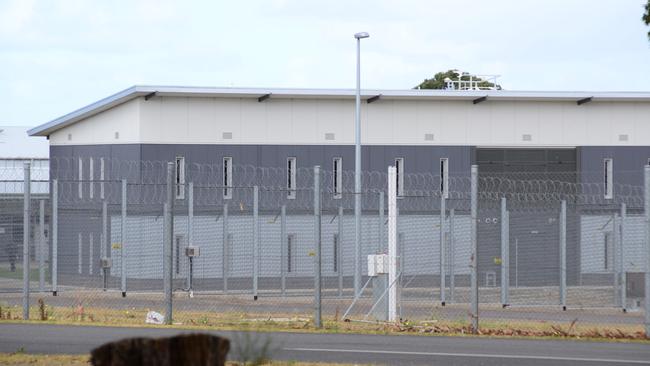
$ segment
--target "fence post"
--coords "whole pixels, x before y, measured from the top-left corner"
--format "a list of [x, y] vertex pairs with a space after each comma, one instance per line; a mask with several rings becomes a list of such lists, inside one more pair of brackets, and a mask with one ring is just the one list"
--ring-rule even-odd
[[259, 264], [260, 259], [259, 256], [259, 231], [258, 212], [259, 208], [258, 204], [259, 194], [259, 187], [254, 185], [253, 190], [253, 299], [257, 301], [258, 295], [258, 286]]
[[450, 208], [449, 223], [449, 254], [450, 258], [449, 263], [449, 275], [450, 279], [449, 288], [449, 302], [452, 303], [454, 302], [455, 280], [454, 267], [455, 255], [454, 230], [454, 226], [455, 210]]
[[470, 265], [471, 271], [471, 312], [472, 330], [474, 334], [478, 333], [479, 325], [479, 307], [478, 303], [479, 299], [478, 280], [478, 243], [477, 239], [478, 209], [478, 165], [471, 165], [471, 186], [470, 191], [471, 211], [471, 261]]
[[[188, 246], [193, 246], [193, 239], [192, 235], [193, 231], [194, 202], [193, 197], [193, 182], [188, 183], [188, 215], [187, 230]], [[187, 281], [186, 285], [191, 295], [192, 293], [192, 279], [193, 273], [192, 262], [193, 258], [189, 257], [190, 265], [189, 270], [187, 276]]]
[[[107, 203], [105, 199], [102, 202], [102, 232], [100, 240], [100, 257], [103, 259], [107, 258], [110, 251], [108, 247], [108, 244], [110, 241], [108, 237], [108, 226]], [[103, 289], [106, 290], [107, 286], [108, 268], [103, 268], [103, 266], [100, 266], [100, 270], [102, 275]], [[104, 196], [100, 192], [100, 196]]]
[[560, 207], [560, 305], [562, 306], [562, 310], [566, 310], [566, 200], [562, 200]]
[[29, 277], [30, 273], [30, 257], [29, 248], [30, 226], [31, 194], [31, 167], [30, 162], [24, 162], [23, 197], [24, 202], [23, 221], [23, 302], [23, 320], [29, 320], [29, 311], [30, 281]]
[[164, 214], [164, 246], [163, 250], [164, 254], [163, 271], [166, 313], [165, 311], [165, 324], [172, 325], [172, 313], [173, 312], [172, 297], [173, 287], [172, 289], [173, 269], [173, 222], [174, 186], [173, 182], [174, 166], [173, 162], [168, 162], [167, 167], [166, 192], [166, 202], [164, 205], [165, 216]]
[[282, 205], [281, 208], [280, 236], [280, 252], [281, 256], [280, 261], [281, 290], [282, 296], [285, 296], [286, 288], [286, 262], [285, 264], [287, 238], [286, 233], [286, 205]]
[[316, 328], [321, 328], [322, 324], [321, 319], [321, 242], [321, 218], [320, 195], [320, 166], [314, 166], [314, 200], [313, 204], [314, 208], [314, 226], [315, 262], [314, 260], [315, 268], [314, 282], [315, 287], [314, 304], [315, 311], [314, 316], [314, 323]]
[[222, 272], [223, 290], [224, 294], [228, 292], [228, 281], [229, 259], [229, 249], [228, 214], [228, 203], [224, 203], [223, 208], [223, 236], [222, 259]]
[[643, 184], [644, 188], [643, 197], [643, 210], [645, 222], [645, 253], [646, 257], [645, 270], [645, 337], [650, 339], [650, 165], [645, 165], [643, 173]]
[[338, 285], [338, 296], [342, 298], [343, 290], [343, 267], [342, 256], [343, 234], [343, 217], [344, 213], [343, 206], [339, 206], [338, 211], [338, 235], [337, 250], [335, 254], [337, 257], [337, 263]]
[[612, 260], [613, 266], [612, 270], [613, 276], [613, 282], [612, 284], [614, 301], [615, 305], [623, 305], [619, 303], [620, 298], [619, 295], [619, 286], [618, 288], [619, 280], [619, 258], [617, 254], [620, 245], [618, 236], [619, 230], [619, 223], [618, 212], [614, 212], [611, 219], [612, 225], [612, 245], [613, 251], [612, 255], [613, 261]]
[[500, 217], [501, 223], [501, 291], [501, 303], [503, 308], [507, 307], [509, 303], [509, 272], [508, 268], [509, 258], [509, 227], [507, 208], [507, 201], [506, 197], [501, 197], [501, 213]]
[[627, 213], [626, 204], [622, 202], [621, 207], [619, 228], [620, 230], [620, 271], [620, 277], [619, 284], [620, 288], [621, 304], [623, 312], [626, 312], [627, 297], [626, 288], [626, 282], [625, 259], [624, 251], [625, 247], [625, 224]]
[[80, 275], [82, 274], [83, 258], [83, 239], [82, 234], [80, 231], [78, 234], [78, 274]]
[[88, 270], [88, 274], [91, 275], [93, 274], [93, 266], [94, 258], [93, 260], [94, 254], [94, 233], [90, 232], [88, 236], [89, 244], [89, 255]]
[[446, 264], [445, 241], [445, 227], [446, 205], [446, 201], [444, 197], [442, 190], [440, 193], [440, 215], [439, 219], [440, 223], [440, 231], [439, 235], [440, 239], [439, 251], [440, 279], [440, 297], [441, 305], [445, 307], [446, 299], [446, 295], [445, 291], [446, 283], [446, 274], [445, 268]]
[[38, 248], [39, 276], [39, 291], [42, 292], [44, 291], [45, 281], [45, 249], [46, 245], [45, 236], [45, 201], [40, 199], [39, 214], [39, 244]]
[[359, 190], [361, 186], [361, 177], [357, 177], [356, 173], [360, 168], [355, 166], [354, 212], [354, 278], [354, 295], [358, 296], [361, 289], [361, 193]]
[[382, 191], [383, 192], [379, 192], [379, 217], [378, 232], [379, 230], [378, 237], [379, 241], [378, 244], [377, 253], [379, 253], [385, 250], [384, 243], [385, 239], [384, 238], [384, 202], [384, 192]]
[[121, 242], [120, 246], [121, 286], [122, 297], [126, 296], [126, 254], [126, 237], [127, 229], [126, 231], [127, 219], [127, 180], [123, 178], [122, 182], [121, 199]]
[[51, 263], [52, 290], [53, 296], [57, 296], [58, 276], [57, 278], [58, 268], [58, 180], [54, 179], [52, 183], [52, 210], [51, 223], [52, 227], [51, 234], [52, 245], [51, 256]]
[[[396, 168], [393, 166], [389, 166], [387, 179], [388, 197], [388, 263], [389, 267], [388, 274], [388, 320], [392, 322], [397, 321], [397, 289], [399, 284], [397, 283], [398, 267], [398, 234], [397, 223], [398, 211], [397, 213]], [[400, 261], [403, 261], [403, 251], [400, 242]], [[402, 264], [399, 268], [401, 279]]]

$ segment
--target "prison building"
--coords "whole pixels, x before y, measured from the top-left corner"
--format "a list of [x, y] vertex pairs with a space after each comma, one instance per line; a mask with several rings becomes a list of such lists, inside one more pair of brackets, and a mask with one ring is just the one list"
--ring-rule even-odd
[[[175, 163], [175, 274], [180, 278], [186, 275], [187, 263], [182, 250], [190, 242], [203, 248], [195, 270], [205, 278], [249, 278], [252, 232], [244, 230], [251, 226], [252, 184], [283, 189], [281, 194], [260, 190], [260, 229], [262, 266], [260, 276], [271, 281], [282, 273], [309, 277], [314, 269], [308, 256], [314, 244], [309, 207], [312, 166], [319, 165], [324, 171], [323, 189], [330, 193], [324, 205], [331, 220], [323, 220], [324, 268], [326, 278], [342, 272], [346, 281], [352, 276], [354, 245], [353, 194], [355, 90], [342, 89], [288, 89], [134, 86], [30, 130], [29, 135], [48, 137], [52, 169], [51, 178], [60, 180], [59, 271], [72, 274], [97, 275], [99, 256], [114, 256], [111, 273], [119, 272], [121, 258], [126, 258], [128, 278], [153, 279], [162, 276], [162, 205], [146, 205], [164, 196], [165, 162]], [[569, 284], [609, 281], [613, 270], [612, 216], [618, 209], [617, 196], [638, 194], [616, 188], [643, 186], [642, 168], [650, 160], [650, 92], [544, 92], [489, 90], [362, 90], [361, 97], [362, 168], [364, 172], [363, 255], [384, 251], [386, 234], [379, 210], [387, 166], [397, 166], [400, 215], [398, 227], [404, 273], [426, 283], [440, 274], [439, 195], [427, 197], [423, 192], [430, 190], [469, 191], [470, 167], [476, 163], [481, 177], [585, 186], [599, 199], [591, 205], [571, 204], [568, 214], [567, 272]], [[510, 251], [511, 285], [551, 285], [559, 282], [558, 200], [540, 198], [511, 216]], [[497, 286], [500, 278], [499, 205], [484, 204], [479, 213], [479, 261], [481, 285]], [[448, 209], [455, 208], [453, 257], [447, 258], [448, 269], [462, 280], [468, 275], [470, 224], [468, 203], [461, 194], [449, 197]], [[625, 271], [638, 272], [644, 270], [634, 258], [642, 248], [643, 235], [628, 236]], [[127, 230], [120, 229], [121, 178], [129, 181]], [[189, 183], [194, 183], [194, 211], [191, 226], [187, 209]], [[286, 238], [280, 239], [279, 217], [282, 205], [287, 209]], [[642, 223], [631, 208], [629, 230], [642, 230]], [[108, 200], [108, 228], [102, 227], [101, 200]], [[88, 210], [65, 226], [65, 211]], [[416, 187], [418, 176], [432, 176], [434, 184]], [[224, 206], [228, 206], [229, 232], [223, 230]], [[343, 207], [342, 230], [337, 227], [337, 207]], [[124, 249], [119, 243], [132, 243]]]

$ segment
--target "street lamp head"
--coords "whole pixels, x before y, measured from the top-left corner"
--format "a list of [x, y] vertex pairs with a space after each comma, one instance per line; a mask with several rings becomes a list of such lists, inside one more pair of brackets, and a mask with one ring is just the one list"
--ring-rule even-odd
[[358, 39], [368, 38], [369, 36], [370, 35], [366, 32], [359, 32], [354, 35], [355, 38]]

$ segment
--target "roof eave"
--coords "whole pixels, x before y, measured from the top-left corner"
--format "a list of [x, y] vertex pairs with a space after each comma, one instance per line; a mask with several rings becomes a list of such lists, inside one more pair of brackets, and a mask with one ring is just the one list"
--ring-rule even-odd
[[[131, 87], [46, 123], [31, 129], [27, 132], [31, 136], [46, 136], [55, 131], [92, 116], [135, 98], [155, 93], [156, 96], [228, 97], [235, 98], [258, 98], [263, 95], [270, 95], [270, 98], [333, 99], [354, 99], [356, 90], [352, 89], [303, 89], [281, 88], [233, 88], [211, 87], [162, 86], [143, 85]], [[559, 101], [574, 102], [586, 98], [591, 98], [595, 101], [650, 102], [650, 92], [547, 92], [531, 91], [479, 90], [463, 91], [410, 89], [404, 90], [367, 90], [361, 90], [361, 98], [364, 100], [380, 94], [382, 99], [411, 100], [444, 100], [471, 101], [485, 97], [489, 100], [506, 101]]]
[[133, 86], [79, 109], [39, 126], [33, 128], [27, 131], [29, 136], [47, 136], [52, 132], [99, 113], [142, 95], [148, 93], [149, 88], [145, 87]]

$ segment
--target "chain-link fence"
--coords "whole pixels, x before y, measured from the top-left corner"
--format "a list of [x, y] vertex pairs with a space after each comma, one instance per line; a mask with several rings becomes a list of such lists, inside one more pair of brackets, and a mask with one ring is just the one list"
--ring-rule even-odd
[[[53, 161], [49, 178], [31, 176], [31, 197], [19, 188], [2, 193], [0, 221], [0, 300], [11, 306], [22, 303], [24, 274], [29, 274], [31, 290], [53, 294], [46, 299], [50, 306], [71, 309], [76, 316], [91, 308], [95, 317], [114, 323], [150, 310], [168, 315], [167, 321], [194, 323], [218, 318], [229, 320], [313, 318], [315, 309], [325, 317], [355, 321], [383, 321], [389, 319], [389, 302], [395, 302], [398, 319], [464, 326], [476, 319], [491, 326], [518, 324], [527, 327], [556, 322], [578, 322], [583, 325], [642, 328], [647, 307], [648, 221], [643, 171], [617, 172], [627, 184], [600, 182], [601, 175], [586, 173], [480, 172], [473, 182], [469, 171], [441, 175], [400, 173], [396, 189], [396, 280], [390, 284], [385, 270], [377, 271], [368, 256], [389, 254], [388, 174], [384, 172], [362, 172], [362, 194], [352, 190], [354, 173], [298, 168], [288, 169], [194, 164], [180, 169], [172, 163], [90, 160], [90, 166], [101, 164], [101, 176], [77, 171], [74, 163], [60, 159]], [[357, 236], [355, 201], [360, 197], [360, 231]], [[25, 177], [6, 182], [25, 188]], [[397, 289], [395, 300], [388, 294], [393, 286]], [[476, 205], [476, 220], [472, 219], [472, 205]]]

